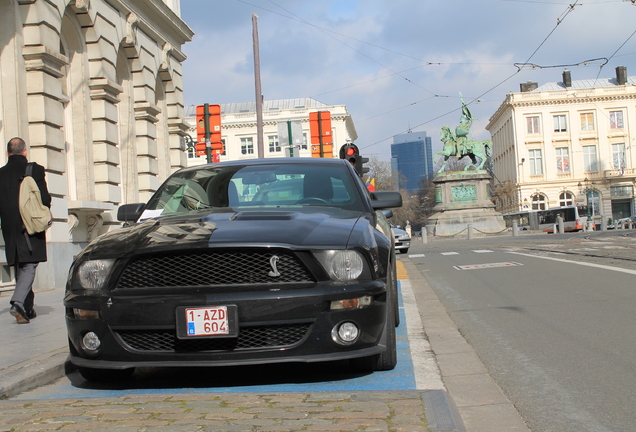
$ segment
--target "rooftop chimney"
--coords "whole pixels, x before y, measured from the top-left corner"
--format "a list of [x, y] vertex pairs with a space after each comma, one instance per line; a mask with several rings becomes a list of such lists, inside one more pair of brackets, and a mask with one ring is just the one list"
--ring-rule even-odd
[[538, 87], [538, 83], [536, 82], [528, 81], [528, 82], [520, 84], [520, 91], [523, 92], [529, 92], [537, 89]]
[[617, 67], [616, 68], [616, 78], [619, 86], [620, 85], [625, 85], [627, 82], [627, 71], [625, 66], [619, 66]]
[[571, 87], [572, 85], [571, 72], [567, 69], [563, 71], [563, 83], [566, 88]]

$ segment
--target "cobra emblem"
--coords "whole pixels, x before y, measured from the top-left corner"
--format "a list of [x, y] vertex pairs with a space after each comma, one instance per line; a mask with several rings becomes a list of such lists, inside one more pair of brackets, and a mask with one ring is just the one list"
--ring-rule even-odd
[[273, 255], [270, 259], [270, 264], [272, 268], [272, 271], [267, 274], [271, 277], [279, 277], [282, 275], [278, 272], [277, 267], [277, 263], [280, 259], [277, 255]]

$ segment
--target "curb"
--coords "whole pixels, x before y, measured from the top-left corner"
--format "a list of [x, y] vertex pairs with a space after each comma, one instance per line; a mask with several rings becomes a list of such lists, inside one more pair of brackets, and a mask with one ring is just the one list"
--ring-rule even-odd
[[0, 400], [10, 398], [24, 392], [50, 383], [64, 376], [69, 364], [69, 356], [65, 347], [57, 350], [51, 355], [45, 358], [34, 359], [31, 363], [3, 373], [0, 385]]

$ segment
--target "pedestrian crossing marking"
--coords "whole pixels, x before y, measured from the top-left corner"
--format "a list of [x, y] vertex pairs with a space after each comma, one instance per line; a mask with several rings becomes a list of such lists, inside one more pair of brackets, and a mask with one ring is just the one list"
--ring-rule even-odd
[[456, 252], [443, 252], [445, 253], [441, 253], [441, 255], [457, 255], [460, 253]]
[[473, 252], [478, 253], [491, 253], [494, 251], [490, 250], [473, 250]]
[[412, 254], [407, 256], [410, 258], [422, 258], [426, 256], [423, 254]]
[[490, 268], [507, 267], [518, 266], [522, 266], [523, 264], [515, 262], [499, 262], [501, 263], [496, 263], [478, 264], [474, 265], [454, 266], [453, 267], [458, 270], [470, 270]]

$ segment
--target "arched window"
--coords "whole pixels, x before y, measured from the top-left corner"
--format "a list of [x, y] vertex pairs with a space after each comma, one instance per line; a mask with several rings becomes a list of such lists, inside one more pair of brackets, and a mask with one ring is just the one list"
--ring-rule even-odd
[[547, 199], [545, 195], [538, 193], [532, 197], [532, 210], [545, 210], [547, 207]]
[[574, 203], [574, 195], [568, 192], [562, 192], [559, 196], [559, 206], [564, 206], [573, 205]]

